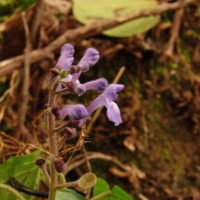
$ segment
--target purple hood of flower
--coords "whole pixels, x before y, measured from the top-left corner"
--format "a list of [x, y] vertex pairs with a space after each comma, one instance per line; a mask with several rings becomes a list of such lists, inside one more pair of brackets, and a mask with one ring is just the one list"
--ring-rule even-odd
[[78, 64], [79, 68], [80, 66], [81, 68], [80, 72], [76, 73], [73, 74], [74, 81], [75, 80], [77, 80], [81, 74], [83, 72], [84, 72], [88, 71], [90, 67], [96, 64], [99, 59], [99, 53], [96, 49], [92, 48], [88, 48], [85, 52], [83, 57], [81, 59]]
[[74, 56], [73, 58], [74, 52], [74, 47], [70, 44], [66, 44], [62, 47], [61, 52], [61, 54], [57, 63], [56, 66], [63, 68], [61, 69], [69, 70], [74, 60]]
[[85, 52], [84, 56], [82, 57], [79, 63], [79, 64], [84, 63], [88, 63], [90, 67], [91, 66], [94, 65], [98, 62], [100, 55], [99, 57], [99, 53], [96, 49], [92, 48], [88, 48]]
[[74, 59], [73, 55], [74, 53], [74, 47], [70, 44], [67, 44], [63, 45], [63, 46], [61, 50], [61, 54], [59, 58], [57, 63], [56, 63], [55, 67], [54, 67], [51, 69], [52, 73], [56, 74], [56, 75], [60, 74], [61, 70], [66, 70], [68, 71], [70, 69]]
[[80, 104], [75, 104], [77, 105], [67, 105], [63, 107], [63, 108], [58, 111], [58, 119], [64, 119], [65, 117], [69, 117], [70, 120], [80, 120], [86, 118], [88, 116], [88, 112], [84, 105]]
[[103, 78], [99, 78], [99, 79], [92, 81], [87, 82], [84, 84], [83, 84], [87, 91], [88, 90], [95, 90], [100, 93], [104, 91], [108, 85], [108, 84], [107, 80]]

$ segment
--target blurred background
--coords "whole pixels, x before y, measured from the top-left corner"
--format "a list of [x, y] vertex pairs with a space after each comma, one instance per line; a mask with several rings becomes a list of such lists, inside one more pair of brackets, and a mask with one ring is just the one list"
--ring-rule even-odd
[[[9, 157], [26, 154], [40, 147], [47, 149], [47, 134], [44, 127], [43, 116], [44, 107], [47, 101], [49, 70], [55, 65], [60, 53], [61, 46], [65, 43], [72, 43], [75, 48], [75, 64], [81, 58], [87, 48], [94, 47], [100, 52], [100, 59], [97, 65], [81, 76], [81, 82], [104, 77], [111, 83], [120, 74], [119, 83], [125, 84], [125, 89], [120, 93], [117, 102], [122, 113], [123, 123], [117, 127], [107, 120], [105, 108], [98, 114], [95, 120], [93, 116], [86, 126], [87, 134], [84, 146], [88, 152], [93, 152], [90, 160], [93, 171], [100, 177], [104, 178], [112, 185], [117, 184], [137, 199], [145, 200], [149, 199], [160, 200], [168, 199], [187, 200], [200, 200], [200, 192], [200, 86], [200, 0], [179, 0], [175, 1], [163, 0], [69, 0], [0, 0], [0, 163], [5, 162]], [[61, 104], [76, 102], [88, 103], [95, 98], [96, 93], [88, 93], [82, 97], [70, 96], [60, 100]], [[84, 171], [86, 167], [82, 166], [73, 170], [69, 175], [76, 176]], [[61, 155], [66, 157], [70, 155]], [[73, 142], [77, 142], [77, 138]]]

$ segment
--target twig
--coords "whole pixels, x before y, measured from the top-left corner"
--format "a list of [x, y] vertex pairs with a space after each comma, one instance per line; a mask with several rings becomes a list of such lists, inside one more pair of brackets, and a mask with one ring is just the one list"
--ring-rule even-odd
[[43, 16], [44, 11], [43, 8], [44, 10], [44, 5], [43, 0], [38, 0], [36, 5], [34, 9], [35, 11], [35, 13], [33, 17], [33, 22], [31, 26], [31, 30], [30, 32], [32, 44], [35, 44], [37, 47], [36, 40], [37, 35], [41, 22], [41, 20]]
[[[177, 39], [180, 29], [182, 18], [184, 13], [184, 9], [182, 6], [181, 8], [177, 10], [174, 17], [172, 26], [171, 31], [171, 36], [166, 49], [165, 52], [166, 55], [170, 57], [173, 55], [174, 47], [174, 45]], [[183, 4], [183, 1], [179, 1], [182, 2]]]
[[[90, 172], [92, 171], [92, 168], [89, 160], [87, 156], [87, 151], [86, 151], [84, 142], [83, 141], [82, 150], [83, 154], [85, 158], [87, 170]], [[82, 129], [82, 130], [84, 133], [82, 134], [86, 135], [87, 134], [86, 131], [86, 127], [85, 125]]]
[[29, 131], [26, 129], [25, 124], [25, 120], [29, 98], [29, 94], [30, 76], [30, 60], [29, 56], [31, 48], [30, 39], [30, 35], [28, 26], [25, 14], [23, 11], [21, 15], [24, 27], [26, 39], [25, 55], [24, 59], [23, 78], [22, 88], [21, 97], [21, 103], [19, 104], [18, 113], [17, 136], [18, 138], [21, 134], [25, 134], [27, 138], [29, 135]]
[[[112, 156], [97, 152], [88, 152], [88, 158], [89, 160], [94, 159], [100, 159], [110, 161], [114, 163], [122, 169], [126, 171], [127, 171], [127, 167], [117, 159]], [[68, 174], [70, 171], [79, 166], [85, 162], [85, 158], [77, 160], [75, 155], [75, 157], [71, 160], [72, 164], [68, 166], [67, 166], [64, 172], [64, 174]], [[73, 160], [76, 160], [74, 163]]]
[[[56, 39], [46, 47], [42, 49], [35, 50], [30, 53], [30, 62], [33, 63], [38, 61], [41, 59], [46, 58], [50, 55], [49, 54], [53, 52], [67, 41], [70, 42], [74, 41], [77, 39], [81, 39], [96, 35], [106, 30], [132, 20], [135, 19], [151, 15], [158, 15], [167, 11], [174, 10], [175, 10], [183, 6], [185, 6], [195, 1], [196, 0], [185, 0], [183, 3], [178, 1], [173, 3], [163, 3], [156, 7], [156, 8], [149, 10], [144, 10], [129, 14], [130, 15], [116, 17], [115, 19], [107, 20], [103, 20], [93, 24], [80, 27], [72, 30], [68, 30], [64, 32], [61, 36]], [[22, 63], [24, 59], [24, 55], [20, 55], [0, 62], [0, 77], [4, 75], [10, 74], [14, 69], [21, 67]]]
[[17, 87], [19, 83], [19, 74], [18, 70], [15, 70], [12, 74], [11, 79], [10, 77], [10, 82], [9, 87], [3, 94], [0, 98], [1, 107], [0, 112], [0, 124], [1, 122], [4, 117], [5, 112], [8, 107], [8, 106], [13, 95], [15, 90]]
[[[91, 130], [93, 125], [99, 116], [103, 108], [99, 108], [99, 110], [98, 108], [92, 118], [92, 119], [87, 127], [86, 132], [87, 133], [89, 133]], [[118, 73], [113, 81], [113, 83], [117, 83], [123, 74], [125, 70], [125, 67], [121, 67]]]
[[0, 136], [1, 136], [8, 139], [8, 140], [13, 141], [13, 142], [15, 145], [20, 146], [21, 144], [18, 140], [11, 136], [3, 132], [0, 132]]

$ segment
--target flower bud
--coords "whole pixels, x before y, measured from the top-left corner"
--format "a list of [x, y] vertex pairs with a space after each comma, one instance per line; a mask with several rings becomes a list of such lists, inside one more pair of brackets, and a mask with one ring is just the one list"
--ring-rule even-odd
[[51, 110], [55, 117], [58, 118], [59, 118], [59, 112], [61, 108], [59, 105], [54, 105]]
[[65, 167], [65, 162], [63, 160], [55, 159], [54, 162], [55, 168], [58, 173], [62, 173], [64, 171]]
[[42, 158], [40, 158], [35, 161], [36, 165], [38, 165], [40, 167], [46, 163], [46, 160]]

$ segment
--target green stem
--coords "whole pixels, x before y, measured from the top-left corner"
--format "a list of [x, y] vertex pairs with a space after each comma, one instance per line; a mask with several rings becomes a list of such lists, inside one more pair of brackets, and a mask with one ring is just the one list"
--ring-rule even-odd
[[111, 195], [113, 193], [111, 191], [107, 191], [107, 192], [102, 193], [90, 199], [91, 200], [100, 200]]
[[0, 182], [0, 188], [4, 189], [8, 191], [13, 194], [13, 195], [17, 197], [17, 199], [22, 200], [26, 200], [18, 191], [11, 187], [5, 184], [1, 184]]
[[74, 182], [70, 182], [57, 185], [57, 188], [61, 188], [65, 187], [66, 188], [70, 187], [74, 187], [78, 185], [78, 181], [72, 181]]

